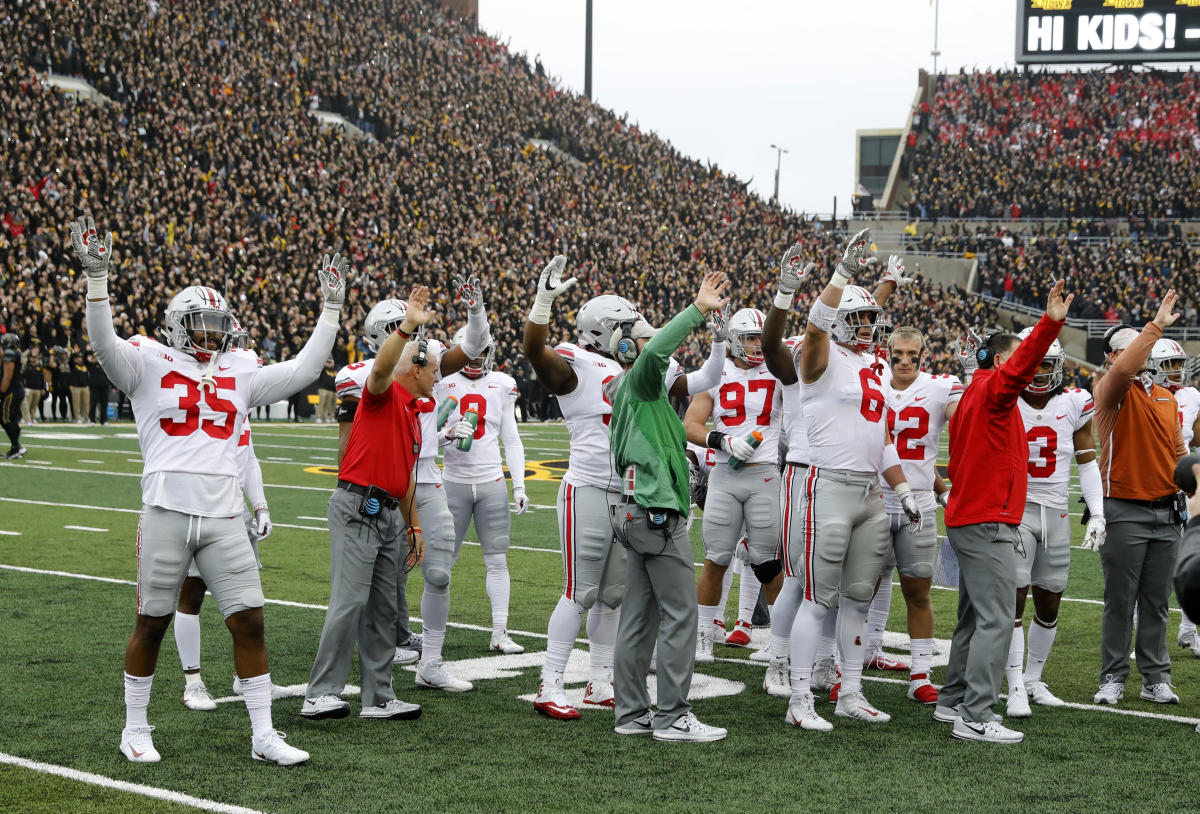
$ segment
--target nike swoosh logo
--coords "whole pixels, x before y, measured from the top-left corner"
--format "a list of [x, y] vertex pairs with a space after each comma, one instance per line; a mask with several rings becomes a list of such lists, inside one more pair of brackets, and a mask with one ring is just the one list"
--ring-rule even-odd
[[982, 734], [984, 731], [983, 725], [975, 724], [970, 723], [965, 721], [961, 721], [965, 727], [978, 734]]
[[1058, 415], [1056, 416], [1056, 420], [1061, 420], [1067, 417], [1066, 414], [1062, 414], [1064, 415]]
[[259, 759], [267, 762], [267, 758], [261, 752], [255, 751], [255, 756]]
[[1068, 515], [1068, 513], [1063, 513], [1060, 515], [1060, 519], [1062, 518], [1066, 518]]
[[769, 483], [774, 478], [764, 478], [764, 483]]
[[927, 397], [923, 396], [918, 396], [914, 398], [914, 401], [920, 401], [925, 399]]
[[134, 758], [139, 758], [143, 756], [145, 752], [139, 752], [130, 745], [129, 750], [131, 754]]
[[879, 714], [879, 710], [872, 710], [862, 706], [860, 706], [859, 709], [864, 712], [865, 712], [873, 717], [877, 717]]

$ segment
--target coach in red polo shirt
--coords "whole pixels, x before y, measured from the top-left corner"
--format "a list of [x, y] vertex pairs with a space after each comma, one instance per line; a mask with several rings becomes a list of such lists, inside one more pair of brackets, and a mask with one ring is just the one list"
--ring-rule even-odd
[[349, 714], [349, 704], [338, 697], [346, 684], [355, 640], [360, 647], [362, 718], [415, 719], [421, 715], [421, 706], [397, 700], [391, 684], [397, 604], [397, 578], [402, 549], [407, 552], [406, 566], [413, 567], [423, 559], [424, 545], [413, 499], [415, 484], [413, 472], [420, 449], [420, 430], [415, 400], [431, 396], [434, 380], [433, 366], [426, 361], [421, 340], [409, 341], [416, 330], [428, 322], [428, 288], [420, 287], [410, 296], [405, 321], [380, 347], [357, 410], [340, 468], [338, 485], [328, 503], [328, 522], [331, 539], [331, 596], [301, 715], [309, 719], [342, 718]]

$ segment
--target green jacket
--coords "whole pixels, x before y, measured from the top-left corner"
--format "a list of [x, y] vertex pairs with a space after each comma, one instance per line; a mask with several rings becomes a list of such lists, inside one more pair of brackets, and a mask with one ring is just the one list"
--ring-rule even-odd
[[671, 320], [649, 341], [632, 366], [621, 378], [613, 403], [610, 425], [610, 437], [618, 474], [623, 475], [625, 468], [631, 465], [636, 467], [634, 502], [645, 508], [669, 508], [687, 516], [690, 510], [689, 473], [685, 454], [686, 438], [681, 420], [669, 404], [664, 380], [670, 356], [694, 329], [702, 325], [705, 320], [697, 307], [691, 305]]

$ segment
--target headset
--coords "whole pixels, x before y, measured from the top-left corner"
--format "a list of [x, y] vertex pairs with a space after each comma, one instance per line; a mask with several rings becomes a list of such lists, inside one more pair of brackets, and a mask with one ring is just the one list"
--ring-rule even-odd
[[423, 368], [429, 363], [428, 355], [429, 345], [424, 333], [423, 327], [415, 336], [417, 349], [413, 356], [412, 361], [413, 364]]
[[620, 336], [613, 342], [611, 349], [617, 361], [623, 364], [632, 364], [636, 359], [638, 355], [637, 343], [632, 336], [632, 330], [635, 324], [631, 321], [627, 321], [620, 324]]
[[1115, 353], [1117, 350], [1112, 347], [1111, 342], [1116, 333], [1124, 329], [1136, 330], [1134, 327], [1124, 323], [1120, 323], [1107, 330], [1103, 337], [1103, 348], [1105, 353]]
[[991, 369], [995, 363], [996, 351], [993, 346], [993, 342], [997, 337], [1006, 334], [1001, 330], [992, 330], [985, 338], [983, 342], [976, 351], [975, 355], [980, 369]]

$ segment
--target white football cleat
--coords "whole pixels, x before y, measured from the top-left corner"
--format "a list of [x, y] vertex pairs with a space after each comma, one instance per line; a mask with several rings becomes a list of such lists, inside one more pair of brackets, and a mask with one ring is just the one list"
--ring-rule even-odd
[[874, 651], [869, 657], [864, 660], [864, 669], [872, 669], [901, 672], [909, 672], [910, 666], [879, 648]]
[[615, 708], [615, 697], [613, 681], [593, 680], [588, 683], [583, 700], [583, 705], [611, 708]]
[[360, 718], [399, 720], [415, 720], [421, 716], [422, 710], [420, 705], [404, 702], [399, 699], [393, 699], [381, 705], [361, 707]]
[[689, 711], [679, 718], [670, 726], [664, 729], [655, 729], [652, 733], [653, 740], [658, 741], [683, 742], [714, 742], [723, 739], [727, 736], [727, 729], [705, 724], [699, 721], [693, 713]]
[[869, 703], [861, 691], [854, 692], [840, 692], [834, 714], [841, 717], [847, 717], [871, 723], [888, 723], [891, 719], [891, 715], [880, 710]]
[[1164, 682], [1144, 686], [1140, 692], [1139, 697], [1144, 700], [1150, 701], [1161, 704], [1177, 704], [1181, 701], [1178, 696], [1173, 690], [1170, 684]]
[[202, 680], [185, 686], [183, 694], [183, 703], [189, 709], [197, 711], [211, 711], [216, 709], [217, 705], [213, 697], [207, 689]]
[[968, 722], [960, 717], [953, 723], [952, 736], [959, 739], [1005, 744], [1020, 743], [1024, 738], [1023, 733], [1009, 729], [996, 720], [983, 723]]
[[811, 678], [811, 685], [813, 689], [827, 691], [831, 690], [840, 680], [840, 674], [835, 661], [832, 657], [826, 657], [817, 662], [814, 666]]
[[310, 759], [309, 753], [286, 744], [284, 740], [286, 734], [273, 729], [266, 734], [252, 739], [252, 756], [254, 760], [262, 761], [284, 766], [294, 765], [306, 762]]
[[1035, 704], [1050, 707], [1064, 707], [1066, 703], [1054, 695], [1048, 688], [1047, 684], [1043, 680], [1027, 683], [1026, 687], [1030, 700]]
[[121, 735], [120, 752], [131, 762], [144, 763], [153, 763], [161, 761], [161, 756], [154, 746], [150, 733], [155, 729], [151, 726], [124, 728]]
[[790, 724], [805, 730], [827, 732], [833, 730], [833, 725], [818, 715], [815, 711], [813, 694], [809, 692], [792, 696], [785, 719]]
[[350, 707], [348, 703], [334, 695], [325, 695], [315, 698], [305, 698], [299, 715], [306, 718], [317, 720], [329, 718], [344, 718], [349, 715]]
[[405, 665], [414, 663], [420, 659], [420, 651], [403, 647], [396, 647], [393, 659], [393, 664], [398, 665]]
[[525, 648], [514, 641], [509, 635], [507, 631], [493, 632], [490, 643], [490, 650], [501, 652], [505, 654], [517, 654], [525, 652]]
[[1110, 674], [1101, 685], [1093, 700], [1097, 704], [1106, 704], [1115, 705], [1123, 698], [1124, 690], [1124, 683], [1114, 680]]
[[768, 694], [776, 697], [787, 698], [791, 696], [789, 665], [788, 659], [774, 659], [769, 662], [764, 678], [763, 688]]
[[712, 629], [712, 641], [715, 643], [722, 643], [726, 641], [727, 630], [724, 620], [715, 618], [714, 617]]
[[1010, 688], [1007, 702], [1006, 715], [1012, 718], [1029, 718], [1032, 714], [1028, 696], [1023, 685]]
[[714, 661], [713, 648], [713, 638], [711, 629], [702, 629], [698, 632], [697, 639], [695, 661], [697, 663], [710, 663]]
[[565, 694], [564, 682], [562, 676], [557, 676], [549, 680], [543, 679], [533, 705], [534, 711], [552, 718], [560, 720], [578, 720], [581, 716], [579, 710], [570, 705]]
[[429, 689], [438, 689], [448, 692], [467, 692], [473, 689], [472, 683], [455, 677], [447, 670], [443, 661], [439, 659], [432, 662], [422, 662], [415, 675], [415, 682], [416, 686]]
[[748, 658], [749, 661], [759, 663], [769, 663], [772, 659], [772, 655], [768, 646], [762, 649], [753, 651]]
[[653, 731], [652, 723], [653, 719], [653, 712], [648, 710], [641, 715], [622, 724], [615, 727], [614, 732], [620, 735], [632, 735], [651, 734]]

